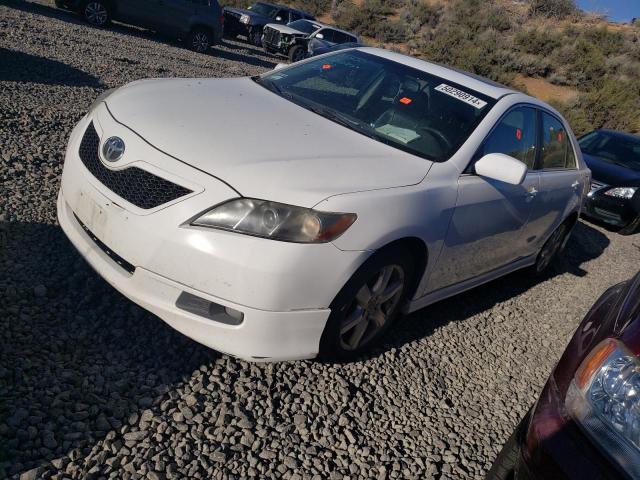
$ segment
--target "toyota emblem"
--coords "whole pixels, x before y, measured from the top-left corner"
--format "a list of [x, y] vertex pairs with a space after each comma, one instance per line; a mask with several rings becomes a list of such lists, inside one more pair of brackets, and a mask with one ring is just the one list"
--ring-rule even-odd
[[109, 138], [104, 142], [102, 150], [103, 155], [106, 160], [110, 162], [115, 162], [119, 160], [123, 155], [125, 150], [125, 145], [123, 140], [116, 136], [114, 136]]

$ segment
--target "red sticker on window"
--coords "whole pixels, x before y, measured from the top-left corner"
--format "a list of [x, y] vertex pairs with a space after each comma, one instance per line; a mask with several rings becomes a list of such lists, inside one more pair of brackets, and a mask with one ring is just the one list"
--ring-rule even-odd
[[405, 105], [410, 105], [408, 104], [412, 103], [412, 99], [411, 99], [407, 97], [404, 97], [399, 100], [400, 102], [401, 103]]
[[324, 64], [322, 67], [323, 70], [328, 70], [332, 68], [332, 65], [328, 64]]
[[516, 130], [516, 136], [517, 140], [521, 140], [522, 138], [522, 130], [518, 128]]

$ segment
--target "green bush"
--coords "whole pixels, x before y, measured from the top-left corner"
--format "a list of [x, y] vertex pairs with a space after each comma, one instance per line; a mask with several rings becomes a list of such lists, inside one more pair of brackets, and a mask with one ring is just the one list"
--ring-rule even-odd
[[562, 19], [577, 12], [577, 8], [574, 0], [530, 0], [530, 5], [529, 10], [532, 15], [538, 15]]

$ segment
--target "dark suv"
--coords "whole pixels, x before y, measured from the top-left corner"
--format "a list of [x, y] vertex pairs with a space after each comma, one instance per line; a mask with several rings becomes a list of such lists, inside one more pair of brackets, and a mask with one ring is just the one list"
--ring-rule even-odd
[[104, 26], [112, 19], [139, 26], [175, 37], [186, 41], [191, 49], [202, 53], [221, 39], [224, 19], [221, 8], [217, 0], [55, 0], [56, 6], [73, 10], [78, 12], [91, 24], [97, 26]]
[[226, 7], [224, 9], [225, 22], [224, 29], [225, 35], [232, 38], [241, 35], [246, 36], [250, 43], [257, 46], [262, 46], [262, 41], [263, 29], [265, 25], [275, 23], [284, 25], [301, 19], [314, 20], [314, 18], [311, 14], [285, 6], [262, 2], [258, 2], [253, 4], [246, 9]]

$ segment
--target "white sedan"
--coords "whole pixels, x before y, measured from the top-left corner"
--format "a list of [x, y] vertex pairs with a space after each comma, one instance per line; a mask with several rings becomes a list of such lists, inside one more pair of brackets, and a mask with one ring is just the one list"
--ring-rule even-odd
[[547, 104], [481, 78], [385, 50], [360, 48], [317, 57], [252, 78], [220, 79], [156, 79], [135, 82], [100, 96], [70, 135], [57, 207], [60, 225], [84, 258], [115, 288], [184, 334], [216, 350], [250, 360], [278, 360], [320, 357], [343, 360], [359, 355], [383, 336], [399, 312], [410, 312], [526, 266], [539, 273], [563, 247], [579, 215], [590, 177], [573, 134], [563, 117]]

